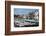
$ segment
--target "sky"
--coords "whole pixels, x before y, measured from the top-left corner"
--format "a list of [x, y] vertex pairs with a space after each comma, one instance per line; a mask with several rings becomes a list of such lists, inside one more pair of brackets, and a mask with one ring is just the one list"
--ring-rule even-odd
[[20, 8], [14, 8], [14, 16], [15, 14], [18, 15], [23, 15], [24, 13], [24, 15], [29, 13], [30, 11], [30, 13], [33, 12], [39, 12], [39, 9], [32, 9]]

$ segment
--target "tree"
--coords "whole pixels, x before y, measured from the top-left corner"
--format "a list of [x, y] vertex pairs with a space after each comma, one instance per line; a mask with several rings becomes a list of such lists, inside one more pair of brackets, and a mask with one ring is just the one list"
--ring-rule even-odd
[[29, 15], [30, 19], [34, 19], [34, 15], [35, 17], [34, 12], [30, 12]]

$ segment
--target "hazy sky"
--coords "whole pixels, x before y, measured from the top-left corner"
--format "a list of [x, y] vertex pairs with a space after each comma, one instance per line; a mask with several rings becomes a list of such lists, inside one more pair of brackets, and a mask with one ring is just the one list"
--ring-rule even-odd
[[14, 16], [15, 14], [17, 15], [20, 14], [18, 15], [27, 14], [30, 12], [39, 12], [39, 9], [31, 9], [19, 8], [14, 8]]

